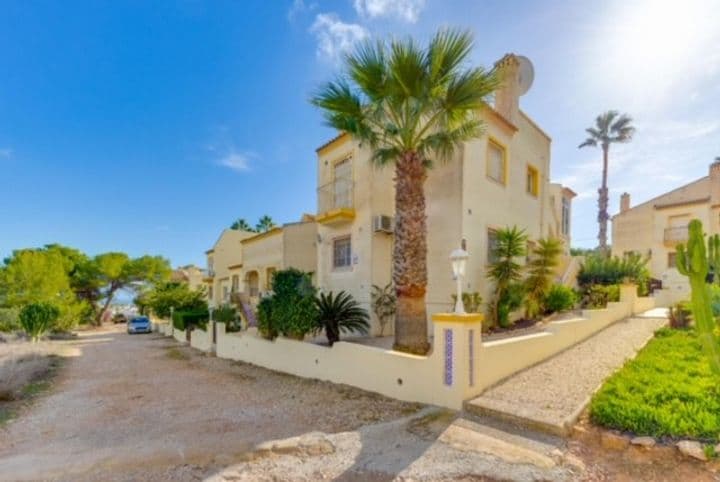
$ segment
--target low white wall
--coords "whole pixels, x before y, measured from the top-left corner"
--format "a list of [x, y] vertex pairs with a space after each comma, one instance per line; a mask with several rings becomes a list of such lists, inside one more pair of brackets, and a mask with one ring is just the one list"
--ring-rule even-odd
[[[542, 361], [591, 336], [614, 322], [654, 307], [654, 299], [638, 298], [633, 290], [627, 287], [621, 291], [621, 301], [608, 304], [607, 308], [599, 310], [584, 310], [579, 318], [551, 322], [545, 332], [482, 343], [480, 323], [438, 321], [434, 323], [434, 351], [427, 356], [417, 356], [349, 342], [338, 342], [332, 348], [311, 343], [282, 338], [271, 341], [260, 337], [255, 327], [240, 333], [226, 333], [224, 323], [217, 323], [216, 353], [218, 357], [242, 361], [285, 373], [350, 385], [402, 400], [433, 404], [456, 409], [462, 408], [463, 402], [478, 395], [490, 386], [519, 371]], [[210, 334], [196, 329], [192, 334], [191, 346], [207, 351], [211, 343]], [[185, 332], [175, 330], [175, 339], [185, 341]]]
[[196, 328], [190, 332], [191, 338], [190, 343], [191, 347], [206, 352], [212, 351], [212, 339], [210, 333], [204, 331], [198, 328]]
[[177, 328], [173, 330], [173, 335], [176, 340], [180, 342], [185, 343], [187, 342], [186, 331], [184, 330], [178, 330]]

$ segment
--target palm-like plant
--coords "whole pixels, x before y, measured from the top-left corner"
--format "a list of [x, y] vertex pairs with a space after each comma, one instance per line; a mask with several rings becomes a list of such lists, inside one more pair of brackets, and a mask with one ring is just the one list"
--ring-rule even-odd
[[510, 292], [511, 285], [518, 282], [522, 276], [522, 266], [517, 262], [518, 258], [526, 255], [527, 236], [524, 230], [514, 227], [501, 229], [496, 232], [496, 244], [492, 253], [495, 260], [488, 269], [487, 276], [495, 282], [495, 292], [492, 304], [492, 314], [493, 320], [496, 325], [504, 324], [505, 320], [501, 319], [502, 306]]
[[373, 310], [377, 317], [380, 324], [380, 336], [383, 336], [386, 323], [395, 315], [397, 302], [395, 290], [391, 283], [389, 283], [382, 288], [377, 285], [372, 285], [371, 292], [371, 299]]
[[250, 232], [254, 232], [256, 230], [243, 218], [238, 218], [230, 227], [230, 229]]
[[355, 332], [362, 334], [367, 334], [369, 330], [369, 315], [349, 293], [342, 291], [335, 295], [331, 292], [327, 293], [320, 293], [315, 300], [317, 313], [315, 333], [324, 330], [330, 346], [340, 340], [340, 333]]
[[266, 232], [275, 227], [275, 223], [269, 215], [263, 215], [259, 220], [256, 226], [255, 231], [260, 232]]
[[609, 217], [608, 210], [608, 190], [607, 186], [608, 168], [608, 158], [610, 145], [616, 143], [626, 143], [631, 141], [635, 131], [631, 117], [625, 114], [621, 114], [613, 109], [598, 116], [595, 120], [595, 125], [586, 129], [588, 137], [578, 148], [601, 146], [603, 153], [603, 162], [602, 183], [599, 190], [598, 213], [599, 232], [598, 237], [600, 251], [607, 253], [607, 225]]
[[528, 318], [532, 319], [545, 312], [545, 298], [551, 287], [554, 270], [557, 266], [559, 262], [559, 257], [562, 251], [562, 244], [557, 238], [540, 239], [530, 254], [531, 258], [527, 267], [529, 275], [525, 281], [526, 291], [526, 314]]
[[413, 353], [425, 353], [429, 350], [425, 297], [427, 282], [427, 251], [424, 183], [433, 161], [449, 161], [463, 142], [483, 135], [483, 124], [477, 114], [498, 84], [496, 73], [479, 67], [465, 68], [473, 43], [470, 33], [442, 29], [424, 49], [412, 40], [366, 42], [345, 59], [346, 75], [324, 85], [312, 98], [312, 103], [323, 110], [328, 125], [348, 133], [372, 149], [372, 162], [380, 166], [395, 165], [395, 239], [393, 257], [393, 280], [397, 295], [397, 314], [395, 322], [395, 349]]

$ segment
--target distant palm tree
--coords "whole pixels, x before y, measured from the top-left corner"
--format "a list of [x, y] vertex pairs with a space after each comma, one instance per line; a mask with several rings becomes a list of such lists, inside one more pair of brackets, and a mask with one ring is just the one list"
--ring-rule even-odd
[[607, 253], [607, 225], [609, 217], [608, 212], [608, 190], [607, 186], [608, 166], [608, 154], [610, 145], [616, 143], [626, 143], [632, 140], [635, 130], [632, 125], [632, 118], [624, 114], [620, 115], [616, 110], [610, 110], [596, 117], [595, 126], [585, 129], [589, 136], [578, 148], [591, 146], [595, 147], [600, 146], [603, 151], [603, 168], [601, 189], [599, 189], [598, 214], [599, 232], [598, 237], [600, 251]]
[[484, 126], [478, 114], [498, 84], [496, 73], [479, 67], [468, 67], [473, 43], [470, 33], [453, 30], [441, 30], [430, 41], [427, 47], [420, 47], [413, 39], [369, 42], [363, 44], [345, 60], [346, 75], [324, 85], [312, 99], [312, 103], [323, 110], [328, 124], [370, 147], [373, 163], [380, 166], [393, 165], [395, 169], [395, 233], [393, 259], [393, 280], [397, 295], [397, 315], [395, 321], [395, 350], [424, 354], [429, 350], [426, 307], [427, 271], [427, 233], [424, 184], [433, 161], [449, 161], [463, 142], [481, 137]]
[[275, 227], [275, 223], [269, 215], [265, 215], [261, 217], [256, 225], [255, 231], [260, 232], [266, 232]]
[[241, 218], [237, 220], [230, 226], [230, 229], [237, 230], [252, 232], [256, 230], [251, 226], [247, 222], [244, 218]]

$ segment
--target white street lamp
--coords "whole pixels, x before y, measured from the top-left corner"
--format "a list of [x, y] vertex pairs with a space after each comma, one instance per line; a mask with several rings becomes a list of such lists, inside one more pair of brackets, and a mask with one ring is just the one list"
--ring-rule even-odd
[[457, 289], [457, 297], [454, 312], [458, 314], [464, 314], [465, 310], [462, 298], [462, 279], [465, 275], [466, 262], [469, 256], [468, 252], [461, 248], [458, 248], [453, 251], [450, 256], [454, 278], [456, 279]]

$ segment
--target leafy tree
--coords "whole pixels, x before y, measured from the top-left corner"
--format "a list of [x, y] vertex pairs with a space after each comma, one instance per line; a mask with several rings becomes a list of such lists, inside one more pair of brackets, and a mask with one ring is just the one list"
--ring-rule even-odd
[[301, 339], [315, 327], [316, 314], [315, 297], [316, 290], [312, 285], [310, 274], [291, 268], [278, 271], [274, 274], [272, 281], [272, 295], [263, 298], [258, 305], [258, 328], [267, 338], [273, 338], [279, 334], [293, 338]]
[[255, 230], [244, 218], [240, 218], [231, 224], [230, 229], [237, 230], [252, 232], [256, 231]]
[[206, 294], [203, 289], [193, 290], [185, 283], [181, 282], [161, 282], [140, 296], [135, 301], [136, 305], [148, 308], [157, 316], [164, 319], [169, 319], [172, 308], [176, 311], [187, 311], [191, 312], [204, 310], [208, 309]]
[[269, 215], [263, 215], [259, 220], [254, 231], [259, 232], [266, 232], [275, 227], [275, 223]]
[[504, 326], [508, 323], [507, 316], [511, 310], [517, 303], [517, 299], [520, 294], [520, 288], [511, 286], [520, 281], [522, 274], [522, 266], [517, 262], [518, 258], [526, 255], [527, 236], [525, 231], [515, 227], [501, 229], [496, 232], [496, 243], [492, 253], [495, 260], [490, 266], [486, 276], [495, 282], [495, 292], [491, 307], [491, 314], [494, 325]]
[[45, 302], [36, 302], [25, 305], [20, 311], [19, 316], [19, 322], [22, 328], [33, 342], [37, 342], [41, 336], [52, 329], [53, 325], [60, 315], [60, 310], [54, 304]]
[[324, 330], [330, 346], [340, 340], [340, 333], [355, 332], [362, 334], [367, 334], [369, 329], [369, 315], [349, 293], [342, 291], [335, 295], [331, 292], [327, 293], [320, 293], [315, 302], [317, 313], [315, 333]]
[[323, 110], [329, 125], [352, 136], [372, 149], [372, 162], [380, 166], [393, 165], [395, 169], [395, 230], [393, 280], [397, 295], [397, 314], [395, 322], [395, 349], [413, 353], [426, 353], [429, 349], [425, 298], [427, 283], [427, 233], [424, 186], [428, 170], [435, 161], [450, 161], [464, 141], [480, 137], [483, 132], [483, 124], [478, 114], [499, 83], [496, 74], [479, 67], [467, 67], [473, 44], [470, 33], [451, 30], [440, 30], [424, 48], [411, 39], [369, 42], [363, 44], [345, 60], [346, 74], [322, 87], [312, 98], [312, 103]]
[[602, 184], [599, 190], [598, 214], [599, 232], [598, 237], [600, 250], [604, 253], [608, 253], [607, 244], [607, 224], [609, 219], [608, 208], [608, 190], [607, 186], [609, 149], [611, 144], [631, 142], [636, 129], [632, 125], [632, 119], [625, 114], [621, 114], [613, 109], [596, 117], [594, 126], [587, 128], [588, 138], [578, 148], [601, 146], [603, 154]]
[[562, 245], [561, 241], [555, 238], [539, 239], [537, 245], [533, 248], [530, 261], [526, 268], [529, 274], [525, 281], [526, 293], [526, 316], [531, 319], [535, 318], [546, 311], [545, 300], [552, 283], [554, 272], [559, 263], [559, 257], [562, 251]]

